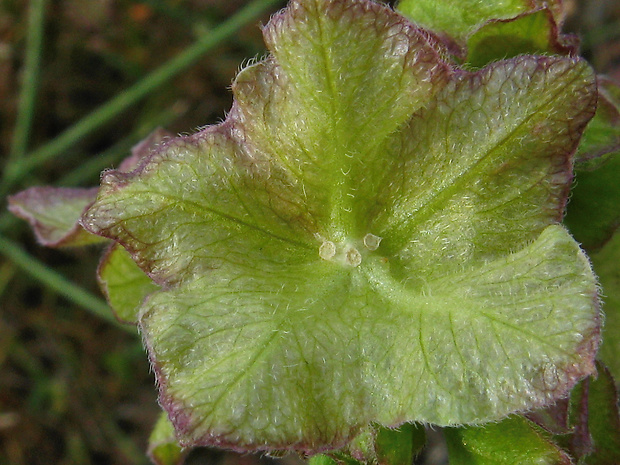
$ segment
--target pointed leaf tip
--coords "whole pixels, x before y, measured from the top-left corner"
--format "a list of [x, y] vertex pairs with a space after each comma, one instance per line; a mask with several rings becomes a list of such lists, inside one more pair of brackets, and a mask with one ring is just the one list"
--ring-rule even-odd
[[102, 242], [102, 238], [87, 232], [80, 226], [79, 221], [81, 215], [96, 199], [98, 188], [67, 188], [45, 187], [33, 187], [9, 197], [9, 210], [17, 216], [27, 221], [32, 227], [39, 242], [46, 247], [81, 246]]

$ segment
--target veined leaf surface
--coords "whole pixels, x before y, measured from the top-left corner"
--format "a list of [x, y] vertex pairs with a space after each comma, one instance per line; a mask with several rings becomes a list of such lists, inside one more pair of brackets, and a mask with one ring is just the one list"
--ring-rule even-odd
[[525, 57], [499, 62], [474, 74], [453, 69], [441, 59], [427, 33], [385, 7], [365, 0], [295, 0], [263, 29], [271, 56], [241, 72], [233, 85], [235, 103], [225, 122], [196, 134], [167, 141], [132, 173], [107, 172], [98, 199], [81, 220], [88, 230], [119, 242], [162, 289], [146, 299], [138, 316], [161, 391], [161, 399], [183, 444], [227, 446], [240, 450], [297, 449], [312, 453], [340, 446], [373, 421], [390, 427], [411, 421], [449, 425], [487, 421], [553, 402], [593, 369], [599, 331], [596, 279], [574, 239], [559, 225], [571, 177], [572, 156], [582, 130], [594, 111], [595, 89], [593, 73], [582, 60], [556, 57]]

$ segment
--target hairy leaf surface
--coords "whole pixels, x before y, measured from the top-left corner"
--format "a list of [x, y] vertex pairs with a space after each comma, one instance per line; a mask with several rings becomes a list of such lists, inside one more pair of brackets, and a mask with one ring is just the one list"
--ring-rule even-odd
[[412, 420], [447, 425], [487, 421], [553, 402], [592, 370], [599, 330], [596, 282], [587, 260], [560, 222], [571, 177], [571, 161], [582, 130], [594, 111], [595, 87], [592, 71], [578, 58], [526, 57], [500, 62], [473, 74], [453, 69], [441, 59], [428, 34], [385, 7], [365, 0], [295, 0], [263, 29], [271, 56], [241, 72], [233, 85], [235, 103], [225, 122], [192, 135], [166, 141], [132, 173], [106, 172], [97, 201], [81, 219], [86, 229], [119, 242], [145, 273], [163, 287], [144, 301], [138, 318], [160, 387], [160, 398], [183, 444], [227, 446], [241, 450], [297, 449], [312, 453], [342, 446], [372, 422], [393, 427]]

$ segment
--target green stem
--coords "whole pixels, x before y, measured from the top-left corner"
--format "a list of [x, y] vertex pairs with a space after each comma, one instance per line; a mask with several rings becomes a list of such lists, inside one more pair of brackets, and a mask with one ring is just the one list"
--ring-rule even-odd
[[50, 142], [31, 153], [27, 158], [20, 163], [12, 163], [7, 165], [4, 182], [0, 191], [0, 197], [4, 195], [29, 172], [43, 163], [61, 154], [75, 143], [94, 131], [106, 123], [192, 65], [206, 53], [224, 40], [232, 36], [243, 26], [282, 0], [255, 0], [250, 3], [187, 49], [161, 67], [146, 76], [127, 90], [115, 97], [68, 129]]
[[124, 329], [135, 334], [135, 328], [120, 324], [114, 317], [110, 308], [103, 300], [93, 295], [75, 284], [56, 272], [48, 268], [42, 263], [27, 253], [18, 245], [4, 236], [0, 235], [0, 251], [10, 260], [16, 265], [57, 293], [64, 296], [78, 305], [88, 310], [95, 315]]
[[45, 13], [47, 0], [32, 0], [29, 7], [28, 30], [23, 76], [18, 106], [17, 118], [12, 140], [11, 150], [7, 164], [14, 164], [19, 162], [26, 152], [33, 119], [36, 97], [39, 85], [40, 66]]

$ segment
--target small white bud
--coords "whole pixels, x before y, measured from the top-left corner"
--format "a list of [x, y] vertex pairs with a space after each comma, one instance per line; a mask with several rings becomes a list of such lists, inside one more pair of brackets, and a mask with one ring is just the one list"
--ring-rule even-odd
[[362, 257], [360, 253], [356, 248], [352, 247], [348, 248], [345, 255], [346, 261], [349, 265], [356, 267], [360, 265], [362, 261]]
[[335, 256], [336, 252], [336, 246], [333, 242], [329, 241], [324, 241], [321, 245], [319, 249], [319, 255], [322, 259], [326, 260], [330, 260], [331, 259]]
[[382, 239], [383, 238], [369, 233], [364, 236], [363, 241], [363, 242], [366, 247], [367, 248], [372, 251], [376, 250], [379, 246]]

